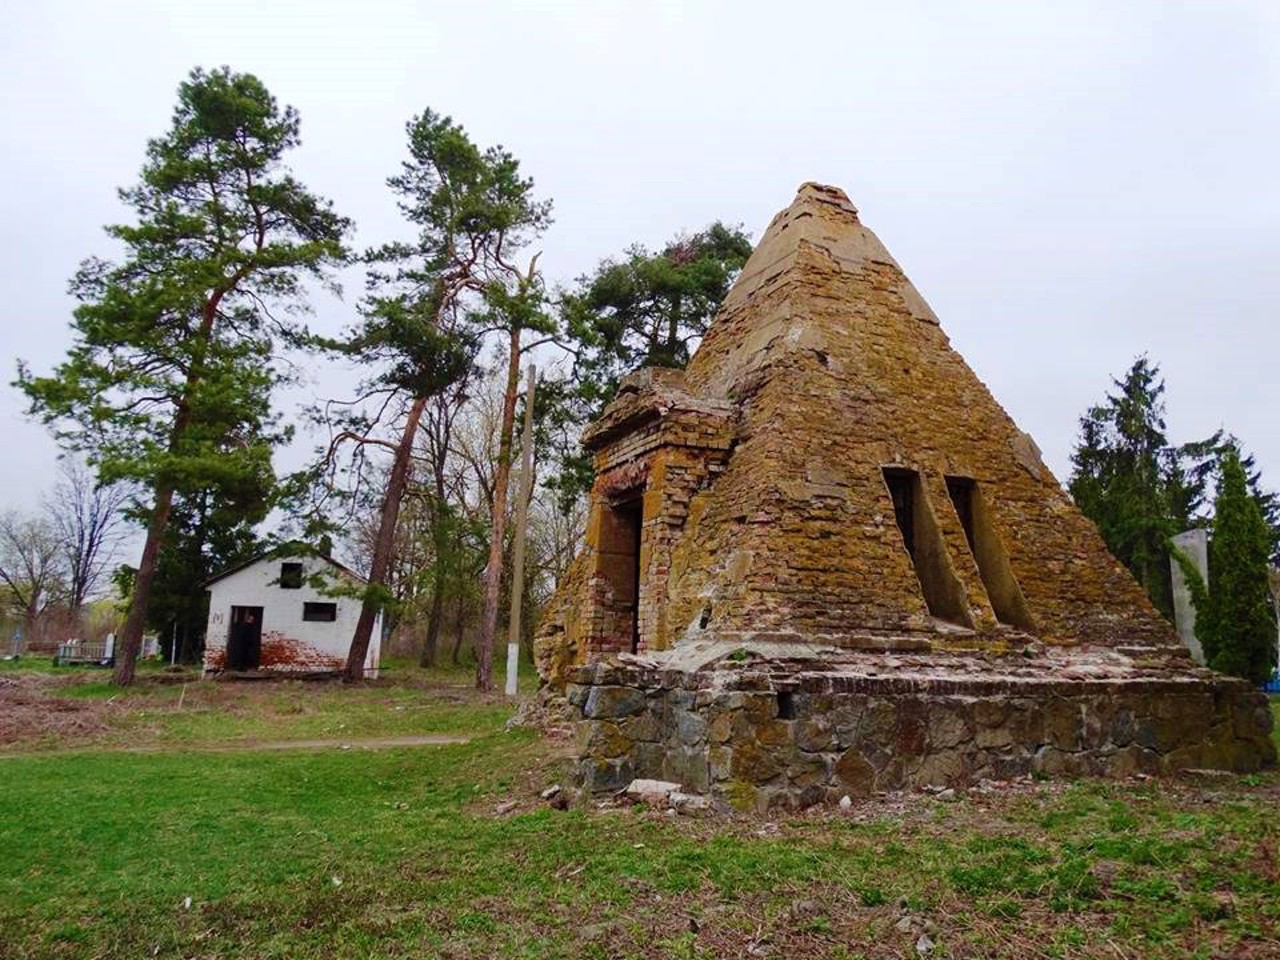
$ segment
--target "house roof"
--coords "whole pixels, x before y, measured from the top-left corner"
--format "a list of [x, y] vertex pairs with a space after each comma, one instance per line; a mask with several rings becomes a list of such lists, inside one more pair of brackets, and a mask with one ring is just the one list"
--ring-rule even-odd
[[353, 570], [329, 556], [317, 553], [308, 548], [295, 548], [296, 552], [288, 552], [288, 548], [278, 548], [262, 552], [238, 564], [228, 568], [207, 579], [202, 585], [207, 589], [217, 582], [227, 578], [262, 561], [269, 560], [284, 560], [307, 557], [314, 557], [324, 561], [345, 575], [362, 583], [366, 580]]

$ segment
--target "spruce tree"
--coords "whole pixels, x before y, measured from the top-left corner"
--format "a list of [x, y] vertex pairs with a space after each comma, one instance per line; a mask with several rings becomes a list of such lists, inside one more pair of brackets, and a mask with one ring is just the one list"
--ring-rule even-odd
[[1268, 582], [1270, 531], [1256, 498], [1249, 492], [1247, 475], [1236, 450], [1228, 449], [1222, 460], [1209, 555], [1209, 591], [1197, 612], [1196, 632], [1209, 666], [1259, 685], [1271, 676], [1276, 664], [1277, 628]]
[[146, 540], [134, 580], [128, 617], [118, 645], [115, 683], [131, 683], [157, 567], [176, 496], [199, 490], [241, 486], [271, 469], [262, 438], [282, 439], [265, 404], [283, 373], [274, 360], [279, 344], [302, 341], [305, 333], [290, 316], [303, 306], [306, 280], [328, 281], [331, 269], [346, 260], [343, 239], [351, 224], [291, 176], [281, 161], [299, 142], [299, 117], [292, 108], [281, 109], [259, 79], [223, 68], [208, 72], [196, 68], [180, 86], [170, 130], [148, 144], [139, 184], [119, 194], [135, 214], [135, 223], [107, 228], [124, 250], [119, 263], [88, 259], [70, 284], [80, 304], [73, 313], [74, 342], [65, 361], [48, 377], [34, 376], [20, 364], [18, 384], [28, 395], [31, 412], [51, 426], [64, 446], [84, 452], [104, 481], [132, 480], [148, 491]]
[[1167, 542], [1170, 537], [1189, 526], [1198, 495], [1181, 471], [1178, 458], [1166, 439], [1163, 400], [1164, 384], [1157, 367], [1144, 356], [1135, 361], [1123, 379], [1112, 381], [1117, 390], [1080, 419], [1081, 437], [1072, 456], [1073, 470], [1068, 489], [1079, 508], [1097, 525], [1112, 554], [1129, 569], [1162, 614], [1172, 617], [1172, 601]]

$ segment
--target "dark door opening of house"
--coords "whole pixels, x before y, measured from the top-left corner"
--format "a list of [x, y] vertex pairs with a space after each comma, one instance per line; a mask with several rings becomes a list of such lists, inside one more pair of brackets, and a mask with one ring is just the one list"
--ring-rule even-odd
[[260, 663], [263, 607], [232, 606], [231, 611], [231, 619], [229, 631], [227, 657], [227, 669], [237, 671], [259, 669]]

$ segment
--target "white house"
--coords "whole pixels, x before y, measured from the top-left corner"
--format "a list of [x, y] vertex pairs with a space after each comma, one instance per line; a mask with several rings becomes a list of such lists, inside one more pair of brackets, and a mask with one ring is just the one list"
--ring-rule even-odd
[[[329, 557], [309, 556], [262, 556], [224, 572], [205, 583], [210, 599], [203, 668], [205, 673], [220, 671], [255, 671], [310, 672], [343, 669], [362, 605], [355, 597], [329, 595], [311, 584], [318, 573], [328, 585], [361, 585], [364, 581], [357, 574]], [[374, 624], [365, 666], [366, 676], [376, 676], [379, 667], [382, 623], [380, 615]]]

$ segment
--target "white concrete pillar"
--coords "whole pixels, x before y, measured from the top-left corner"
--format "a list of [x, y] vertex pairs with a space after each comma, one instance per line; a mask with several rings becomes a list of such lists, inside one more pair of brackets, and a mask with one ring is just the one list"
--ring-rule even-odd
[[[1171, 557], [1172, 589], [1176, 628], [1181, 639], [1196, 662], [1203, 664], [1205, 660], [1201, 646], [1195, 635], [1195, 625], [1196, 613], [1189, 586], [1176, 559]], [[1174, 546], [1189, 559], [1199, 572], [1207, 588], [1208, 582], [1208, 537], [1206, 529], [1192, 529], [1172, 537]]]

